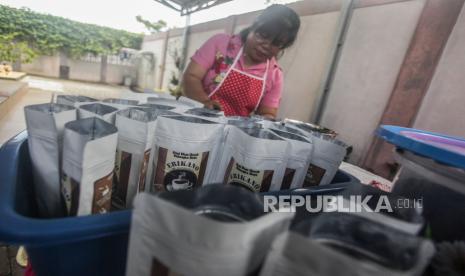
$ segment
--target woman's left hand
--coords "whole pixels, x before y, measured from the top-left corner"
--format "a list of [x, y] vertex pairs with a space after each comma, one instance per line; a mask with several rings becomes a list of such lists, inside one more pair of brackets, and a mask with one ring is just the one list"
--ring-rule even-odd
[[277, 114], [278, 109], [276, 108], [269, 107], [263, 106], [259, 106], [256, 112], [257, 115], [260, 115], [267, 118], [271, 119], [275, 119]]

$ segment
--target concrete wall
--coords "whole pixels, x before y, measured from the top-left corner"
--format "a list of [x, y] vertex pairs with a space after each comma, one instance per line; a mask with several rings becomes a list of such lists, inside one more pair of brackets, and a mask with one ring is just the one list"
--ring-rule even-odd
[[[163, 53], [164, 47], [163, 47], [165, 42], [163, 38], [157, 39], [152, 39], [148, 37], [147, 36], [142, 45], [142, 50], [152, 52], [155, 56], [156, 64], [154, 80], [154, 87], [157, 88], [159, 87], [159, 80], [163, 70], [164, 70], [164, 64], [162, 63]], [[139, 86], [143, 85], [147, 85], [141, 80], [142, 81], [139, 85]]]
[[101, 67], [100, 63], [94, 62], [87, 62], [85, 61], [68, 59], [68, 65], [70, 68], [69, 78], [73, 80], [89, 81], [94, 82], [100, 82], [100, 73]]
[[176, 48], [177, 50], [179, 55], [181, 55], [182, 47], [182, 36], [176, 36], [174, 37], [170, 37], [168, 41], [168, 42], [165, 65], [164, 67], [163, 82], [162, 90], [166, 90], [167, 92], [169, 85], [170, 87], [170, 82], [173, 75], [174, 74], [178, 77], [179, 75], [178, 70], [175, 65], [174, 52]]
[[301, 28], [299, 32], [299, 38], [291, 48], [287, 49], [284, 55], [279, 61], [284, 74], [284, 86], [281, 103], [278, 116], [291, 118], [305, 121], [309, 120], [313, 111], [313, 104], [324, 77], [323, 74], [328, 63], [331, 59], [330, 53], [334, 39], [340, 12], [327, 13], [301, 17]]
[[[72, 80], [76, 80], [92, 82], [100, 82], [100, 76], [101, 64], [97, 62], [92, 62], [80, 60], [75, 60], [67, 58], [64, 62], [70, 67], [70, 73], [69, 78]], [[60, 62], [60, 55], [54, 56], [41, 56], [37, 58], [30, 64], [21, 64], [21, 71], [31, 74], [48, 77], [59, 78]], [[122, 65], [107, 64], [106, 83], [113, 84], [122, 84], [124, 76], [129, 74], [135, 78], [136, 72], [136, 68], [132, 66]]]
[[126, 66], [120, 65], [108, 64], [107, 67], [107, 71], [106, 82], [112, 84], [119, 84], [119, 85], [123, 84], [124, 78], [125, 76], [129, 76], [133, 78], [133, 81], [136, 77], [136, 71], [135, 67]]
[[398, 73], [416, 26], [424, 4], [423, 0], [408, 1], [355, 9], [353, 13], [347, 35], [332, 85], [322, 120], [322, 125], [334, 129], [340, 133], [340, 139], [353, 146], [354, 150], [351, 157], [351, 162], [358, 164], [367, 149], [394, 86]]
[[465, 92], [464, 93], [465, 81], [464, 75], [465, 69], [465, 57], [464, 53], [465, 45], [465, 7], [464, 7], [450, 36], [438, 65], [436, 71], [416, 119], [414, 126], [416, 128], [458, 136], [465, 137], [465, 122], [464, 118]]
[[54, 56], [41, 56], [35, 59], [32, 63], [26, 64], [21, 64], [21, 71], [31, 74], [39, 75], [49, 77], [53, 77], [58, 78], [59, 74], [60, 60], [58, 55]]

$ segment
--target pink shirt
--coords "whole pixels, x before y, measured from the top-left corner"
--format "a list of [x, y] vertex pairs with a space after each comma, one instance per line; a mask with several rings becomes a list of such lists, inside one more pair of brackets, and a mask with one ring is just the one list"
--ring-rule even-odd
[[[209, 94], [214, 91], [218, 84], [221, 76], [225, 74], [239, 52], [242, 46], [242, 42], [239, 35], [216, 34], [212, 37], [201, 46], [191, 58], [191, 60], [196, 62], [208, 71], [203, 80], [203, 84], [204, 88]], [[270, 62], [267, 79], [265, 85], [265, 90], [260, 105], [268, 107], [278, 108], [281, 98], [283, 79], [283, 74], [274, 57]], [[266, 70], [266, 62], [261, 64], [256, 65], [245, 68], [244, 58], [242, 55], [235, 68], [258, 77], [263, 77]]]

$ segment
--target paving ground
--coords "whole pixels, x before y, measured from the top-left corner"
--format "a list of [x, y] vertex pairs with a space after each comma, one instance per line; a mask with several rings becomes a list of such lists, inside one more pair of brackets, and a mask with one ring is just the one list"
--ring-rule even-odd
[[12, 110], [0, 119], [0, 144], [4, 143], [13, 136], [26, 128], [25, 124], [23, 108], [27, 105], [50, 102], [53, 95], [68, 94], [77, 94], [91, 97], [99, 99], [118, 97], [125, 93], [129, 93], [127, 87], [104, 85], [87, 83], [72, 81], [68, 81], [35, 77], [30, 76], [21, 80], [29, 84], [29, 89], [25, 96], [22, 97]]

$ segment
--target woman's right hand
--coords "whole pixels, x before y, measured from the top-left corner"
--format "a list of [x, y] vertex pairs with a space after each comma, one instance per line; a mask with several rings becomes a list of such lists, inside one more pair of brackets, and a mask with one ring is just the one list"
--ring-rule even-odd
[[221, 106], [217, 101], [212, 100], [208, 99], [210, 100], [203, 101], [204, 107], [210, 109], [218, 110], [222, 111], [223, 110]]

